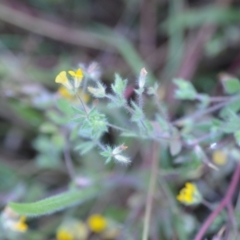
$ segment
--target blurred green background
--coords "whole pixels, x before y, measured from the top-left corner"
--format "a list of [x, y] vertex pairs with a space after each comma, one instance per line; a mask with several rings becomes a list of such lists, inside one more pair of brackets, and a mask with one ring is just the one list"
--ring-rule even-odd
[[[51, 125], [52, 113], [56, 106], [57, 88], [54, 79], [60, 71], [88, 65], [97, 61], [101, 70], [103, 82], [109, 87], [115, 72], [128, 79], [130, 96], [141, 68], [145, 67], [149, 73], [149, 82], [157, 81], [160, 85], [159, 98], [165, 101], [171, 111], [171, 119], [175, 119], [180, 113], [175, 104], [172, 81], [173, 77], [180, 77], [193, 82], [199, 91], [219, 96], [223, 93], [219, 79], [219, 73], [226, 72], [238, 77], [240, 73], [240, 2], [236, 0], [219, 0], [213, 1], [191, 0], [21, 0], [0, 0], [0, 157], [0, 206], [2, 210], [9, 201], [32, 202], [59, 193], [67, 189], [70, 181], [63, 159], [63, 149], [67, 143], [64, 129]], [[145, 159], [150, 150], [148, 143], [123, 139], [133, 160], [130, 167], [110, 165], [106, 166], [101, 160], [96, 149], [89, 154], [82, 156], [70, 145], [75, 167], [79, 175], [78, 180], [83, 185], [102, 176], [112, 177], [117, 182], [114, 190], [103, 197], [87, 202], [82, 209], [73, 209], [29, 221], [31, 232], [22, 239], [55, 239], [56, 229], [64, 219], [73, 216], [79, 219], [86, 219], [93, 211], [103, 213], [114, 222], [116, 226], [125, 226], [124, 236], [118, 236], [118, 239], [140, 239], [143, 207], [146, 193], [149, 164]], [[184, 212], [184, 223], [180, 218], [174, 219], [172, 213], [166, 210], [164, 202], [160, 202], [159, 210], [154, 218], [156, 223], [151, 230], [151, 239], [177, 239], [188, 240], [196, 226], [194, 214], [201, 220], [201, 209]], [[166, 182], [170, 181], [173, 204], [177, 208], [174, 196], [178, 188], [178, 178], [172, 178], [176, 172], [172, 166], [170, 156], [164, 151], [162, 167], [165, 180], [161, 187], [166, 189]], [[115, 132], [110, 132], [105, 138], [112, 145], [122, 143]], [[102, 239], [98, 235], [88, 239]], [[119, 122], [124, 122], [124, 118], [119, 115]]]

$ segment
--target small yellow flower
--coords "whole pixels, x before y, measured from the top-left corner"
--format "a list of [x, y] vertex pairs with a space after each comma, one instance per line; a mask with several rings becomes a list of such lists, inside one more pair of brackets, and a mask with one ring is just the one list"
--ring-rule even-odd
[[178, 196], [177, 195], [177, 200], [187, 205], [190, 205], [200, 203], [202, 199], [202, 197], [195, 184], [187, 182], [185, 185], [186, 186], [182, 189], [181, 190]]
[[[79, 88], [83, 78], [83, 72], [80, 68], [75, 72], [71, 70], [67, 72], [65, 71], [60, 72], [55, 79], [55, 82], [64, 85], [67, 89], [71, 90], [75, 90], [75, 89]], [[71, 75], [68, 78], [67, 74]]]
[[3, 227], [7, 230], [24, 233], [25, 232], [28, 230], [28, 226], [26, 223], [26, 216], [21, 216], [9, 207], [7, 206], [3, 211], [1, 215], [1, 222]]
[[87, 239], [89, 234], [89, 230], [86, 224], [83, 222], [79, 220], [75, 219], [68, 219], [64, 221], [58, 229], [56, 235], [56, 239], [59, 240], [85, 240]]
[[28, 226], [25, 221], [26, 221], [26, 217], [25, 216], [21, 216], [19, 220], [19, 221], [14, 224], [13, 225], [13, 229], [16, 231], [22, 232], [26, 232], [28, 228]]
[[57, 232], [57, 240], [73, 240], [74, 238], [74, 236], [68, 231], [64, 229], [59, 229]]
[[74, 88], [77, 89], [80, 85], [83, 78], [83, 73], [81, 69], [80, 68], [75, 72], [71, 70], [67, 72], [74, 78]]
[[98, 214], [94, 214], [89, 217], [87, 222], [89, 227], [92, 232], [99, 233], [105, 230], [107, 226], [107, 221], [103, 216]]
[[218, 150], [216, 151], [214, 151], [212, 157], [213, 162], [217, 165], [222, 165], [226, 164], [227, 160], [227, 157], [225, 152]]
[[63, 71], [59, 73], [55, 79], [55, 82], [58, 83], [62, 84], [63, 85], [68, 89], [73, 89], [73, 87], [71, 83], [67, 77], [67, 75], [66, 71]]

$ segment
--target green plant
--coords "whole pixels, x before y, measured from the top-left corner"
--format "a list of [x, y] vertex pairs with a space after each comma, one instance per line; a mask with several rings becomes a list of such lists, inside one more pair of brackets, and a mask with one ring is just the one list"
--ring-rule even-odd
[[[147, 80], [147, 71], [142, 69], [138, 78], [137, 85], [133, 92], [136, 99], [126, 98], [125, 93], [128, 86], [127, 81], [116, 75], [109, 91], [96, 73], [96, 63], [91, 71], [79, 68], [75, 71], [61, 72], [56, 78], [56, 82], [64, 85], [73, 97], [65, 99], [61, 96], [57, 101], [57, 109], [48, 111], [47, 115], [50, 122], [46, 123], [42, 128], [46, 134], [55, 136], [60, 128], [63, 138], [55, 155], [57, 159], [62, 149], [67, 169], [72, 180], [69, 190], [58, 195], [33, 203], [17, 203], [11, 202], [7, 205], [18, 214], [28, 216], [40, 216], [62, 210], [68, 207], [89, 201], [106, 193], [113, 188], [108, 177], [97, 176], [83, 188], [79, 186], [74, 166], [69, 153], [70, 149], [74, 149], [85, 155], [97, 149], [99, 158], [103, 158], [106, 164], [122, 164], [127, 168], [135, 161], [130, 154], [125, 154], [130, 148], [126, 142], [137, 141], [151, 149], [148, 162], [151, 166], [147, 194], [142, 240], [148, 240], [152, 211], [158, 180], [163, 189], [163, 193], [173, 207], [171, 212], [174, 216], [183, 215], [182, 211], [177, 206], [175, 199], [177, 194], [174, 188], [169, 187], [161, 172], [171, 170], [174, 166], [177, 170], [182, 183], [190, 179], [196, 179], [204, 165], [215, 171], [219, 170], [217, 166], [209, 160], [209, 154], [205, 146], [213, 148], [227, 138], [233, 136], [235, 142], [231, 141], [224, 147], [238, 153], [237, 147], [240, 141], [239, 134], [239, 118], [238, 114], [240, 95], [240, 85], [238, 79], [230, 77], [223, 79], [223, 87], [227, 96], [221, 97], [213, 97], [198, 92], [191, 83], [183, 79], [175, 79], [174, 81], [177, 86], [175, 93], [177, 99], [197, 102], [194, 106], [192, 113], [188, 114], [183, 111], [181, 118], [173, 121], [169, 120], [169, 113], [164, 102], [158, 98], [159, 85], [150, 85]], [[236, 183], [240, 176], [240, 166], [238, 162], [235, 174], [228, 193], [219, 207], [215, 209], [213, 213], [194, 239], [201, 240], [211, 223], [225, 206], [231, 202], [233, 193], [236, 187]], [[114, 147], [103, 138], [110, 129], [117, 132], [124, 140]], [[91, 94], [93, 98], [91, 102], [85, 102], [79, 92], [79, 87]], [[179, 239], [185, 239], [192, 235], [193, 231], [179, 230]], [[204, 203], [211, 207], [209, 203], [203, 200], [199, 189], [195, 191], [197, 196], [196, 204]], [[39, 139], [35, 144], [43, 152], [49, 151], [40, 142], [46, 142], [46, 138]], [[186, 190], [180, 199], [186, 199], [191, 202], [192, 196], [186, 196]], [[174, 161], [172, 164], [169, 160], [169, 152]], [[181, 223], [173, 222], [178, 228], [186, 219]], [[162, 168], [160, 172], [159, 166], [160, 161]], [[169, 232], [162, 233], [167, 236]], [[217, 111], [217, 115], [211, 114]], [[235, 156], [233, 161], [237, 160]]]

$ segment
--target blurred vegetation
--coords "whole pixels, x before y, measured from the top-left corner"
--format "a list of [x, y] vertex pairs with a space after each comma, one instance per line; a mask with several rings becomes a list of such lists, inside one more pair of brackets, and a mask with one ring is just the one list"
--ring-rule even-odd
[[[163, 240], [240, 239], [240, 199], [239, 190], [240, 168], [239, 80], [240, 74], [240, 3], [236, 0], [203, 1], [199, 0], [119, 0], [111, 1], [103, 0], [1, 0], [0, 5], [0, 206], [2, 212], [0, 223], [0, 239], [22, 239], [39, 240], [46, 239], [69, 240], [105, 239], [132, 240]], [[79, 95], [83, 103], [71, 93], [62, 88], [54, 81], [60, 72], [81, 69], [84, 75]], [[97, 88], [103, 90], [101, 97], [95, 92]]]

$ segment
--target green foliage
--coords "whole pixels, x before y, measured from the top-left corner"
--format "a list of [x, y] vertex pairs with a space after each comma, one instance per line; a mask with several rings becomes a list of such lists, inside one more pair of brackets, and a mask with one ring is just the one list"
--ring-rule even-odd
[[81, 124], [80, 129], [80, 134], [91, 139], [97, 138], [96, 139], [100, 138], [103, 133], [107, 131], [107, 120], [104, 114], [98, 112], [98, 110], [93, 108], [88, 114], [83, 121], [79, 122]]
[[9, 205], [13, 210], [19, 214], [24, 215], [31, 217], [34, 217], [52, 213], [58, 211], [62, 210], [68, 207], [81, 204], [97, 196], [98, 192], [98, 188], [94, 187], [84, 189], [80, 190], [76, 189], [72, 189], [66, 192], [45, 199], [34, 203], [18, 203], [10, 202]]
[[100, 153], [100, 154], [106, 158], [105, 164], [106, 163], [107, 164], [108, 163], [112, 160], [113, 156], [113, 149], [109, 146], [108, 146], [104, 149], [105, 150]]
[[113, 108], [116, 107], [121, 107], [125, 105], [126, 104], [126, 100], [124, 96], [124, 92], [127, 84], [127, 80], [122, 80], [122, 78], [117, 74], [116, 73], [114, 84], [111, 84], [112, 89], [115, 94], [116, 95], [109, 95], [109, 97], [111, 100], [110, 104], [109, 102], [109, 107]]
[[226, 120], [222, 125], [222, 130], [227, 133], [233, 133], [239, 130], [240, 128], [240, 120], [236, 113], [230, 110], [228, 110], [228, 116]]
[[[97, 212], [107, 216], [107, 229], [102, 233], [89, 235], [87, 240], [93, 237], [102, 239], [105, 233], [116, 226], [118, 236], [114, 239], [143, 239], [142, 229], [149, 228], [144, 240], [153, 237], [163, 240], [173, 239], [180, 240], [193, 239], [203, 223], [202, 219], [207, 219], [210, 211], [204, 204], [215, 210], [228, 191], [231, 178], [240, 158], [240, 126], [239, 122], [240, 100], [240, 87], [236, 56], [239, 50], [239, 11], [236, 7], [236, 1], [224, 7], [199, 1], [190, 1], [186, 9], [184, 0], [171, 0], [166, 4], [149, 1], [148, 7], [156, 11], [148, 12], [143, 1], [111, 1], [111, 5], [100, 1], [28, 0], [23, 13], [20, 7], [13, 10], [19, 13], [6, 15], [0, 10], [1, 27], [5, 33], [1, 35], [0, 82], [1, 87], [0, 116], [0, 139], [1, 143], [0, 184], [2, 213], [0, 217], [0, 238], [12, 240], [21, 239], [39, 240], [52, 238], [65, 221], [71, 228], [71, 218], [87, 223], [89, 216]], [[202, 238], [219, 238], [224, 222], [229, 222], [227, 232], [230, 239], [239, 235], [238, 217], [240, 197], [234, 188], [234, 198], [226, 196], [233, 209], [232, 214], [217, 214], [216, 220]], [[71, 91], [61, 92], [53, 81], [58, 72], [73, 70], [81, 68], [84, 74], [80, 89], [74, 89], [75, 95]], [[192, 182], [197, 185], [204, 199], [199, 208], [184, 206], [175, 198], [185, 182]], [[11, 217], [5, 205], [21, 215], [28, 215], [29, 232], [23, 233], [11, 231]], [[46, 13], [58, 18], [59, 26], [44, 17]], [[79, 63], [78, 59], [90, 60], [100, 59], [99, 66], [95, 61], [89, 64]], [[42, 13], [40, 17], [29, 15], [28, 7]], [[45, 219], [31, 218], [54, 213], [61, 210], [66, 210]], [[184, 75], [187, 80], [180, 78], [174, 79], [175, 88], [170, 90], [172, 77]], [[146, 204], [146, 213], [134, 214]], [[176, 98], [183, 101], [174, 101], [170, 95], [174, 92]], [[75, 187], [60, 194], [66, 186]], [[144, 19], [158, 19], [145, 24]], [[223, 73], [230, 69], [234, 76]], [[236, 215], [237, 226], [231, 218]], [[53, 196], [39, 201], [44, 196]], [[151, 221], [147, 223], [149, 211]], [[25, 17], [33, 20], [24, 22]], [[94, 184], [98, 178], [99, 186]], [[25, 29], [20, 31], [15, 26]]]
[[191, 83], [192, 82], [187, 81], [183, 79], [174, 79], [174, 83], [176, 84], [178, 88], [175, 93], [175, 97], [179, 99], [186, 100], [194, 100], [196, 98], [197, 94], [196, 90], [195, 89]]
[[230, 79], [223, 80], [222, 83], [223, 83], [224, 91], [228, 94], [234, 94], [240, 91], [240, 83], [239, 79], [235, 78], [228, 78]]

